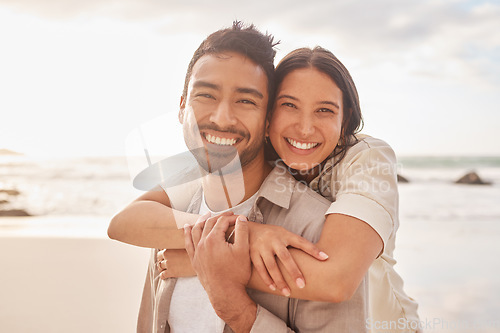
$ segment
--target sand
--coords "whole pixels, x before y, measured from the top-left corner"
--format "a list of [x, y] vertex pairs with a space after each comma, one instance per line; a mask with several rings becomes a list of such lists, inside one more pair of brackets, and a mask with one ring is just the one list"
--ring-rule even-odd
[[[107, 239], [106, 232], [108, 220], [91, 217], [50, 217], [42, 218], [0, 218], [0, 332], [135, 332], [137, 314], [150, 250], [126, 245]], [[495, 218], [475, 223], [468, 220], [415, 220], [411, 223], [402, 223], [398, 233], [396, 253], [397, 271], [403, 276], [407, 293], [418, 300], [420, 317], [425, 332], [451, 332], [455, 333], [478, 332], [500, 332], [500, 322], [497, 318], [500, 310], [500, 266], [499, 255], [500, 222]]]
[[[26, 218], [2, 218], [0, 222], [0, 260], [1, 264], [0, 285], [0, 331], [5, 332], [112, 332], [135, 332], [137, 314], [150, 250], [126, 245], [107, 239], [104, 226], [96, 229], [96, 225], [106, 226], [106, 222], [93, 219], [87, 228], [82, 222], [76, 230], [61, 230], [58, 226], [65, 223], [65, 218], [48, 219]], [[27, 228], [35, 224], [46, 226]]]

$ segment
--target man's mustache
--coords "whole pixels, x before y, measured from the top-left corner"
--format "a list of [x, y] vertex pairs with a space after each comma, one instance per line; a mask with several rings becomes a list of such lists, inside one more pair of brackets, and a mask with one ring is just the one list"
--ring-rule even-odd
[[234, 126], [223, 128], [215, 124], [200, 124], [199, 123], [198, 128], [200, 132], [206, 130], [213, 130], [213, 131], [229, 133], [234, 134], [241, 136], [245, 138], [249, 138], [249, 136], [248, 132], [235, 128]]

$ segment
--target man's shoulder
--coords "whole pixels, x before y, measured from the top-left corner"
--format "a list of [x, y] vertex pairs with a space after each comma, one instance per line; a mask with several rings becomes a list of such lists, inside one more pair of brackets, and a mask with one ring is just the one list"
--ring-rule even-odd
[[263, 183], [260, 190], [261, 196], [278, 205], [290, 210], [299, 209], [303, 209], [308, 207], [320, 209], [325, 207], [325, 211], [331, 202], [313, 190], [303, 182], [298, 181], [293, 177], [285, 166], [281, 164], [277, 164]]
[[325, 213], [331, 204], [331, 202], [314, 191], [304, 183], [298, 181], [288, 172], [287, 168], [282, 166], [280, 169], [274, 169], [262, 185], [258, 205], [262, 213], [262, 217], [266, 224], [271, 224], [278, 225], [313, 242], [318, 242], [325, 219]]
[[312, 189], [307, 185], [303, 182], [298, 181], [294, 179], [295, 183], [294, 192], [293, 190], [291, 201], [291, 205], [298, 203], [302, 203], [309, 206], [318, 207], [323, 207], [321, 206], [330, 207], [331, 201], [321, 195]]

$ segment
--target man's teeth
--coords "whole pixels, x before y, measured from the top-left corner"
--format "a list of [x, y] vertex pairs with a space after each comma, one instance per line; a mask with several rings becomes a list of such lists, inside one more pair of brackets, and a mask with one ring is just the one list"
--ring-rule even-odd
[[222, 145], [233, 145], [235, 144], [237, 140], [235, 139], [228, 138], [224, 138], [213, 136], [209, 134], [206, 134], [205, 137], [207, 141], [213, 144]]
[[289, 138], [286, 139], [293, 147], [304, 150], [310, 149], [315, 147], [320, 144], [318, 143], [301, 143]]

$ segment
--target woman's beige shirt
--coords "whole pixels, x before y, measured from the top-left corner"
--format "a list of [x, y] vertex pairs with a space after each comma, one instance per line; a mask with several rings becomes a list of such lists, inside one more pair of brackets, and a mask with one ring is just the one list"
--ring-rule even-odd
[[417, 311], [418, 303], [404, 292], [402, 279], [394, 269], [396, 262], [393, 255], [395, 247], [396, 232], [399, 226], [398, 212], [397, 163], [395, 155], [391, 147], [383, 141], [372, 137], [362, 135], [358, 137], [359, 142], [350, 147], [341, 162], [334, 166], [335, 158], [328, 160], [322, 169], [321, 173], [309, 184], [312, 188], [333, 202], [326, 214], [342, 214], [354, 217], [367, 223], [378, 233], [382, 240], [384, 245], [382, 252], [369, 269], [369, 307], [370, 317], [367, 322], [367, 326], [374, 332], [411, 332], [418, 328], [419, 322]]

